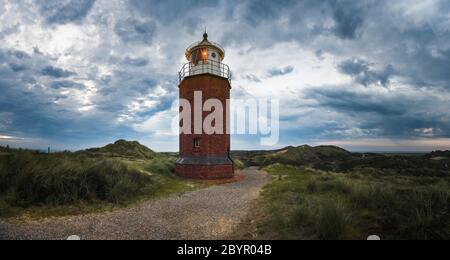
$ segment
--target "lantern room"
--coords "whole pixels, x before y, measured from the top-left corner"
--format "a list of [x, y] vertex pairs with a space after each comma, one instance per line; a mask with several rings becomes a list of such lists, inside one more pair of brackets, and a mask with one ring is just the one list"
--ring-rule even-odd
[[212, 42], [208, 40], [208, 34], [205, 32], [203, 36], [203, 40], [195, 43], [188, 47], [186, 51], [185, 56], [188, 62], [182, 68], [180, 72], [180, 81], [186, 77], [195, 75], [206, 74], [211, 74], [223, 77], [231, 80], [231, 73], [229, 67], [221, 62], [225, 57], [225, 51], [219, 44]]

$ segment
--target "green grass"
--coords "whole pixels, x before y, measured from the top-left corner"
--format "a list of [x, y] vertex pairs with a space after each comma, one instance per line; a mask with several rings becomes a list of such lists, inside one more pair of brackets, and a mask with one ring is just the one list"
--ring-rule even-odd
[[276, 164], [263, 168], [273, 176], [273, 181], [264, 188], [261, 199], [261, 204], [264, 216], [259, 222], [259, 235], [264, 238], [281, 239], [365, 239], [370, 235], [378, 235], [384, 239], [417, 239], [421, 240], [438, 239], [450, 239], [450, 187], [448, 178], [401, 176], [397, 178], [392, 176], [381, 176], [377, 173], [366, 175], [356, 173], [348, 174], [329, 172]]
[[234, 165], [236, 170], [241, 170], [246, 168], [246, 166], [242, 160], [238, 159], [233, 159]]
[[37, 217], [44, 216], [79, 214], [122, 207], [146, 199], [161, 197], [173, 193], [179, 193], [194, 189], [202, 185], [197, 182], [183, 180], [173, 175], [175, 158], [154, 154], [151, 160], [101, 156], [92, 156], [87, 153], [67, 153], [45, 154], [27, 151], [16, 151], [0, 156], [0, 217], [9, 217], [23, 215], [29, 215]]
[[337, 203], [333, 201], [328, 201], [323, 203], [322, 202], [317, 219], [316, 229], [318, 238], [332, 240], [345, 239], [349, 238], [350, 232], [350, 224], [349, 217], [345, 208], [341, 203]]

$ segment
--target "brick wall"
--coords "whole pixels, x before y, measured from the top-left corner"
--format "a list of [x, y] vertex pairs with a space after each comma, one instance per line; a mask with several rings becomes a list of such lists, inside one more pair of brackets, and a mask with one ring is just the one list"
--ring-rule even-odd
[[[180, 134], [180, 157], [190, 157], [229, 156], [230, 146], [230, 135], [226, 134], [226, 120], [229, 115], [227, 114], [226, 103], [230, 96], [231, 87], [228, 80], [218, 76], [207, 74], [203, 74], [185, 78], [181, 83], [179, 87], [179, 91], [180, 97], [189, 101], [191, 105], [191, 110], [192, 134]], [[208, 135], [204, 133], [199, 135], [194, 134], [194, 95], [195, 91], [202, 91], [203, 104], [208, 99], [219, 99], [224, 109], [223, 114], [224, 123], [223, 134]], [[177, 166], [177, 172], [180, 176], [187, 177], [209, 179], [225, 178], [233, 176], [233, 165], [218, 166]], [[197, 137], [200, 141], [200, 148], [194, 148], [194, 141]], [[212, 112], [203, 112], [202, 122]]]
[[177, 174], [181, 177], [192, 179], [205, 179], [209, 180], [222, 179], [232, 178], [234, 176], [233, 167], [232, 165], [219, 165], [213, 166], [191, 165], [180, 165], [176, 165], [176, 170]]

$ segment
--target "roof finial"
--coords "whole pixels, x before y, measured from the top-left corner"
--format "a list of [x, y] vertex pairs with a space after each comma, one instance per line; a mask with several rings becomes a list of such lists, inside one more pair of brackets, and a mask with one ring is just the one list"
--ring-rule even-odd
[[208, 38], [207, 29], [205, 26], [205, 30], [203, 36], [204, 40], [203, 38], [204, 41], [208, 41]]

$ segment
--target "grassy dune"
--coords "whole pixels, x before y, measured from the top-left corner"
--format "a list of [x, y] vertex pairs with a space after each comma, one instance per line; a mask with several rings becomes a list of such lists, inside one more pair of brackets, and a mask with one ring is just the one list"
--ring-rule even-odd
[[450, 151], [425, 154], [390, 154], [352, 153], [335, 146], [300, 146], [286, 148], [274, 151], [235, 152], [234, 156], [249, 166], [258, 166], [273, 175], [273, 181], [265, 187], [255, 214], [256, 221], [248, 221], [254, 224], [247, 232], [251, 237], [277, 239], [366, 239], [370, 235], [377, 235], [384, 239], [416, 239], [420, 240], [441, 239], [450, 239]]
[[332, 146], [325, 146], [311, 147], [306, 145], [297, 147], [287, 147], [283, 149], [274, 151], [238, 151], [233, 153], [234, 157], [241, 160], [248, 166], [261, 166], [263, 167], [278, 163], [302, 167], [308, 167], [321, 170], [330, 171], [346, 172], [350, 173], [354, 172], [381, 173], [379, 174], [390, 173], [401, 175], [445, 177], [450, 176], [450, 156], [449, 152], [438, 152], [422, 155], [381, 154], [367, 153], [352, 153], [338, 147]]
[[274, 176], [274, 181], [265, 188], [261, 200], [261, 204], [263, 213], [258, 226], [258, 236], [263, 238], [288, 239], [365, 239], [370, 235], [378, 235], [384, 239], [450, 239], [450, 178], [402, 176], [386, 174], [336, 173], [279, 164], [274, 164], [263, 169]]
[[60, 215], [82, 213], [126, 205], [144, 199], [156, 197], [175, 192], [183, 192], [194, 188], [200, 184], [180, 179], [173, 174], [175, 157], [158, 154], [136, 142], [127, 142], [122, 140], [102, 148], [71, 153], [67, 152], [63, 153], [47, 154], [32, 151], [3, 149], [0, 158], [0, 216], [13, 216], [28, 213], [35, 215]]

